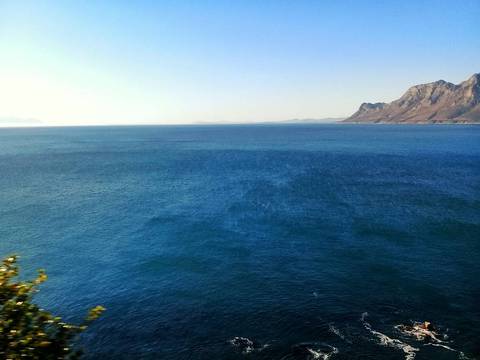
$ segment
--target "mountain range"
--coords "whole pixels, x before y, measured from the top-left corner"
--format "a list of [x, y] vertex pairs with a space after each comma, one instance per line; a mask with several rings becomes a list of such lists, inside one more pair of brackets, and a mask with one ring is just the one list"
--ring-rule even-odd
[[368, 123], [480, 123], [480, 72], [459, 84], [455, 84], [441, 80], [435, 82], [413, 86], [400, 98], [390, 103], [363, 103], [357, 111], [343, 122]]

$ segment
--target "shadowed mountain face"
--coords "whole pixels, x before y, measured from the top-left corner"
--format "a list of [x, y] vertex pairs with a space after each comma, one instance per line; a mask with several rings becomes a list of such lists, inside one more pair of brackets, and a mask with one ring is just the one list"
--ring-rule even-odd
[[360, 107], [358, 111], [344, 121], [349, 122], [376, 123], [480, 123], [480, 73], [477, 73], [465, 81], [457, 85], [441, 80], [432, 83], [417, 85], [412, 87], [400, 98], [390, 103], [363, 103]]

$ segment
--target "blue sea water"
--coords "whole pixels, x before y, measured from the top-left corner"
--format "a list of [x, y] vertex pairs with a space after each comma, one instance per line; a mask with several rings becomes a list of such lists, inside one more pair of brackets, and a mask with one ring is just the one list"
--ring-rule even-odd
[[[445, 359], [480, 357], [480, 126], [257, 125], [253, 126], [172, 126], [0, 129], [0, 256], [18, 252], [26, 276], [33, 276], [36, 268], [46, 268], [49, 278], [35, 298], [39, 304], [71, 321], [79, 321], [90, 307], [101, 303], [108, 311], [80, 338], [88, 359], [410, 359]], [[426, 320], [432, 322], [449, 339], [443, 344], [462, 353], [427, 344], [396, 330], [395, 325]]]

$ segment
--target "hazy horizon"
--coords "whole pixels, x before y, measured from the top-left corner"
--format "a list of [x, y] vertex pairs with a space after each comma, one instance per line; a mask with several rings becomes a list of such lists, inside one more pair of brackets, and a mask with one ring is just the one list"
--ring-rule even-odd
[[44, 122], [38, 119], [20, 118], [0, 118], [0, 128], [11, 128], [34, 127], [62, 127], [101, 126], [139, 126], [186, 125], [240, 125], [285, 124], [333, 124], [345, 119], [345, 117], [339, 117], [337, 118], [322, 118], [316, 119], [312, 118], [298, 119], [285, 119], [265, 121], [260, 120], [256, 121], [204, 121], [178, 122], [174, 123], [170, 122], [157, 122], [147, 123], [135, 122], [123, 123], [119, 122], [103, 123], [71, 123], [67, 122], [59, 123], [54, 123]]
[[362, 102], [389, 102], [397, 98], [410, 86], [442, 79], [457, 84], [478, 71], [480, 28], [476, 22], [480, 13], [480, 2], [428, 1], [404, 3], [388, 2], [382, 5], [372, 1], [321, 2], [251, 1], [234, 3], [222, 1], [204, 3], [163, 1], [159, 2], [140, 1], [133, 3], [107, 1], [98, 3], [16, 1], [0, 0], [0, 126], [121, 125], [278, 122], [293, 119], [343, 118], [351, 115]]

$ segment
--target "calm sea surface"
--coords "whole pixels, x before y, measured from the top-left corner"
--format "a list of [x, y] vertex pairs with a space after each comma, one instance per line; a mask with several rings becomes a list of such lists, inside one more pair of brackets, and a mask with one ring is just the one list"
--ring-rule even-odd
[[[26, 276], [33, 276], [35, 268], [45, 268], [50, 278], [35, 298], [42, 306], [72, 321], [79, 321], [90, 307], [102, 303], [108, 310], [81, 339], [88, 359], [409, 359], [451, 359], [480, 357], [480, 126], [259, 125], [255, 126], [105, 127], [0, 129], [0, 256], [18, 252]], [[395, 325], [430, 320], [448, 340], [441, 346], [428, 345], [395, 329]]]

